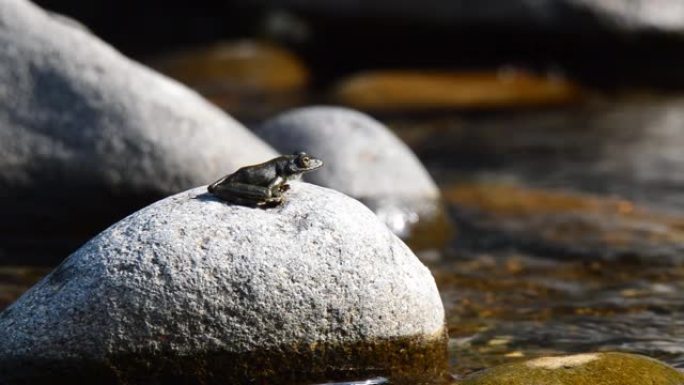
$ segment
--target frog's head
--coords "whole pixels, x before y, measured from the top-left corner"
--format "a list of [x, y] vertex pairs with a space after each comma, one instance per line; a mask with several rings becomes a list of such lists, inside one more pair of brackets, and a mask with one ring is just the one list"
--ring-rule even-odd
[[289, 158], [287, 169], [287, 171], [290, 177], [295, 177], [299, 176], [304, 173], [317, 169], [323, 166], [323, 161], [319, 159], [313, 157], [304, 152], [297, 152], [287, 158]]

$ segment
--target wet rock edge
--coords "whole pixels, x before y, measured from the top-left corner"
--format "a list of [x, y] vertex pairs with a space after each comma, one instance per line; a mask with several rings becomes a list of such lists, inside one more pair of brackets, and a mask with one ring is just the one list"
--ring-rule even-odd
[[445, 328], [433, 337], [417, 336], [376, 339], [347, 344], [335, 344], [317, 343], [279, 346], [275, 348], [252, 352], [239, 353], [218, 351], [186, 356], [180, 356], [171, 352], [139, 352], [109, 356], [105, 362], [86, 358], [76, 357], [53, 360], [36, 360], [29, 357], [10, 359], [0, 362], [0, 384], [18, 384], [55, 385], [81, 383], [114, 384], [204, 384], [251, 383], [285, 384], [321, 381], [344, 381], [379, 376], [390, 378], [393, 384], [440, 383], [446, 378], [448, 368], [447, 333]]

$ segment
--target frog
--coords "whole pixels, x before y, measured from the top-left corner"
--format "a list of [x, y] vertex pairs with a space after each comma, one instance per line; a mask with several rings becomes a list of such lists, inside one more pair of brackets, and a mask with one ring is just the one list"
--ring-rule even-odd
[[280, 206], [284, 201], [283, 193], [289, 190], [290, 186], [287, 182], [298, 179], [305, 173], [315, 170], [323, 166], [323, 161], [307, 154], [306, 152], [300, 151], [292, 154], [280, 156], [260, 164], [242, 167], [233, 173], [223, 177], [208, 186], [208, 191], [222, 200], [234, 204], [245, 206], [266, 208]]

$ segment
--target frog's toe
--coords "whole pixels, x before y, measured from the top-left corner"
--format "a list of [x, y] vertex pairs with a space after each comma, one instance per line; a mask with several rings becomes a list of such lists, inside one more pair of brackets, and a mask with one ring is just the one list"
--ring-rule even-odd
[[256, 207], [258, 206], [258, 202], [253, 200], [240, 198], [236, 197], [231, 197], [227, 199], [225, 199], [226, 203], [233, 205], [237, 205], [249, 207]]
[[259, 206], [263, 207], [275, 207], [280, 205], [284, 202], [283, 197], [279, 196], [275, 197], [273, 197], [266, 200]]

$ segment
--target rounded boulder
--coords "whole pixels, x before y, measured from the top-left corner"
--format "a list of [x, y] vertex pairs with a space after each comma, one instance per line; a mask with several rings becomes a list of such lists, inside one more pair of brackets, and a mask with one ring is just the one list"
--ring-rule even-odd
[[644, 356], [622, 353], [590, 353], [556, 357], [542, 357], [522, 362], [499, 366], [474, 375], [459, 384], [464, 385], [497, 385], [501, 384], [514, 385], [614, 385], [678, 385], [684, 383], [684, 374], [661, 362]]
[[338, 192], [305, 183], [293, 183], [283, 205], [269, 210], [230, 205], [197, 188], [159, 201], [121, 220], [83, 246], [0, 315], [0, 383], [51, 383], [85, 378], [100, 383], [172, 382], [237, 383], [259, 379], [272, 383], [345, 378], [366, 374], [413, 378], [440, 375], [446, 361], [444, 310], [432, 275], [416, 256], [363, 205]]
[[0, 128], [0, 189], [3, 198], [0, 202], [0, 262], [31, 263], [53, 263], [113, 222], [158, 199], [210, 181], [245, 164], [262, 162], [276, 155], [275, 151], [256, 137], [239, 123], [189, 89], [127, 58], [89, 32], [64, 18], [49, 13], [26, 0], [0, 1]]
[[[375, 212], [390, 229], [413, 245], [422, 248], [425, 243], [435, 246], [443, 242], [448, 237], [449, 227], [441, 205], [439, 189], [416, 155], [382, 123], [363, 113], [348, 108], [316, 106], [296, 109], [272, 118], [254, 129], [255, 133], [282, 153], [290, 153], [304, 150], [324, 160], [326, 166], [314, 173], [306, 174], [305, 179], [313, 183], [340, 191], [360, 200]], [[430, 234], [426, 242], [420, 237]]]

